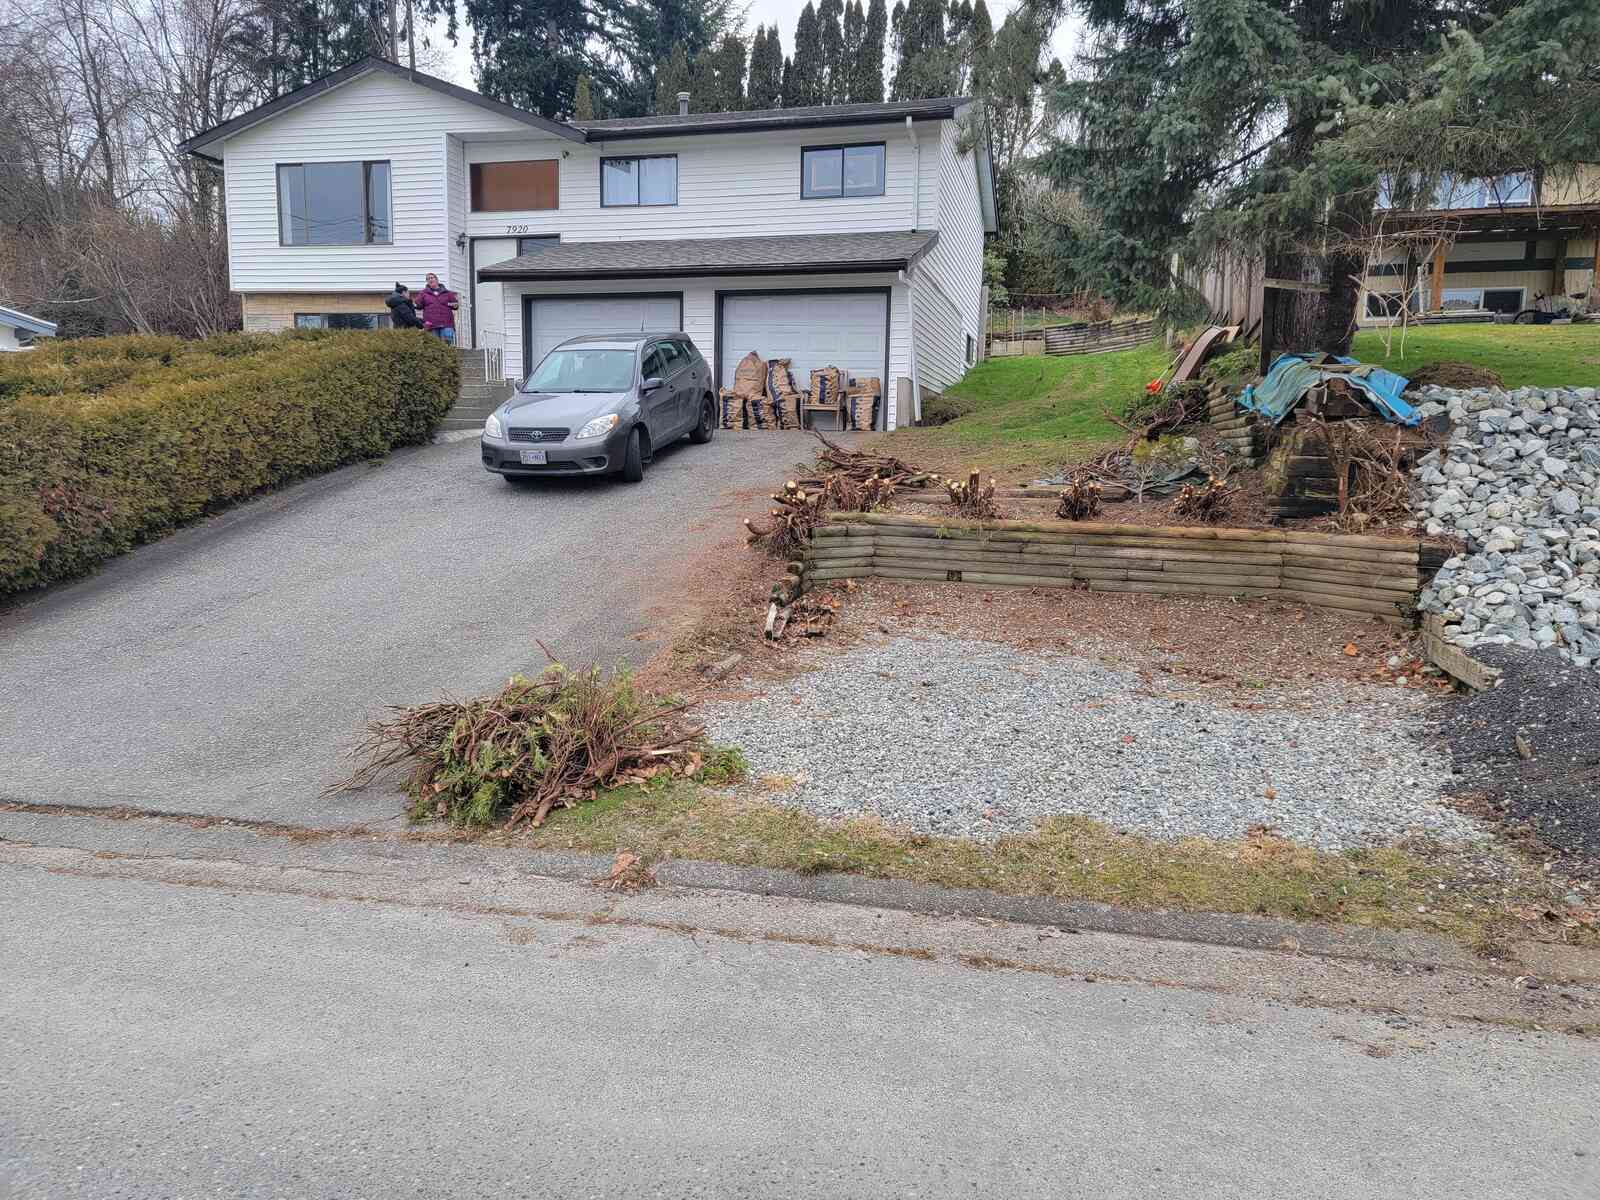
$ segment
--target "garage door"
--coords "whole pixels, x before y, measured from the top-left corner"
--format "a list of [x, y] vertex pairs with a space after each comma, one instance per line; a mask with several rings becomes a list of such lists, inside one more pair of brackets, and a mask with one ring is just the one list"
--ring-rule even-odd
[[609, 296], [589, 298], [532, 299], [527, 302], [529, 366], [530, 372], [551, 348], [572, 337], [650, 331], [675, 331], [681, 329], [681, 294], [628, 297]]
[[721, 380], [726, 387], [731, 381], [738, 361], [753, 349], [764, 358], [789, 358], [798, 385], [805, 388], [812, 368], [838, 366], [854, 376], [873, 376], [882, 379], [888, 392], [886, 373], [886, 324], [888, 295], [880, 292], [802, 294], [769, 293], [725, 296], [723, 303], [720, 346]]

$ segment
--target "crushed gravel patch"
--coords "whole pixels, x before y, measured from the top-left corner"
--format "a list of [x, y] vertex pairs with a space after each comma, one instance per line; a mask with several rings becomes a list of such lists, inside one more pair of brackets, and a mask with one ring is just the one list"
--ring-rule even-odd
[[1330, 850], [1386, 843], [1416, 832], [1454, 843], [1487, 837], [1480, 824], [1444, 804], [1441, 792], [1453, 780], [1449, 755], [1416, 736], [1437, 700], [1409, 689], [1322, 682], [1238, 692], [1197, 688], [1167, 679], [1148, 684], [1135, 673], [1096, 661], [941, 635], [872, 640], [757, 698], [708, 706], [702, 713], [713, 741], [742, 748], [756, 777], [785, 776], [795, 783], [777, 798], [829, 819], [868, 814], [892, 825], [932, 834], [993, 839], [1007, 832], [1025, 832], [1049, 816], [1079, 814], [1155, 838], [1238, 837], [1263, 824], [1298, 843]]
[[[1590, 877], [1600, 877], [1600, 673], [1577, 666], [1552, 652], [1478, 645], [1472, 655], [1502, 670], [1500, 686], [1462, 699], [1437, 726], [1462, 771], [1456, 791], [1482, 797], [1502, 820], [1531, 825], [1542, 841], [1566, 859], [1567, 870]], [[1520, 732], [1533, 757], [1524, 759], [1515, 747]]]

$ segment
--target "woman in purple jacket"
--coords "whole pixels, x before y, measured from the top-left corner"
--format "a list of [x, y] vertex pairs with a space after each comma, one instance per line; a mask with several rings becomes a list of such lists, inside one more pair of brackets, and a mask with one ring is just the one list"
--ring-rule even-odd
[[416, 307], [420, 310], [424, 328], [452, 345], [455, 340], [454, 313], [459, 306], [458, 298], [455, 292], [442, 288], [436, 274], [431, 272], [426, 275], [426, 286], [413, 296]]

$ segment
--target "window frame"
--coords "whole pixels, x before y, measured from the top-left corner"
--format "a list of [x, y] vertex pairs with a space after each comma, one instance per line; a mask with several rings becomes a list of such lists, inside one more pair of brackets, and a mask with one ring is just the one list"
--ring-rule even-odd
[[[679, 203], [680, 179], [677, 153], [664, 154], [650, 154], [602, 156], [599, 160], [598, 175], [600, 208], [649, 208], [676, 207]], [[669, 202], [646, 202], [640, 199], [630, 202], [610, 202], [606, 201], [605, 172], [607, 163], [626, 162], [642, 163], [643, 161], [669, 159], [673, 161], [673, 199]], [[642, 167], [637, 182], [642, 184]], [[635, 192], [642, 195], [642, 187]]]
[[[1503, 314], [1508, 312], [1513, 316], [1529, 307], [1527, 300], [1527, 287], [1523, 285], [1493, 286], [1485, 286], [1480, 296], [1480, 304], [1488, 311]], [[1487, 305], [1487, 296], [1490, 292], [1517, 293], [1519, 298], [1516, 306], [1511, 309], [1489, 309]]]
[[[561, 175], [560, 158], [534, 158], [530, 159], [498, 160], [471, 162], [467, 164], [467, 189], [468, 211], [472, 214], [494, 214], [532, 212], [556, 212], [560, 210]], [[512, 165], [524, 165], [528, 164], [552, 164], [555, 174], [554, 203], [548, 206], [535, 208], [524, 206], [509, 208], [480, 208], [476, 206], [475, 197], [481, 189], [474, 189], [474, 172], [481, 180], [482, 168]]]
[[[385, 246], [394, 244], [394, 208], [392, 160], [304, 160], [274, 163], [274, 174], [278, 240], [281, 248], [318, 248], [352, 246]], [[368, 237], [360, 241], [338, 242], [296, 242], [284, 240], [283, 169], [293, 167], [346, 165], [358, 162], [362, 168], [362, 182], [361, 197], [363, 230], [370, 235], [373, 222], [370, 203], [372, 191], [371, 168], [380, 164], [386, 167], [388, 216], [386, 222], [388, 236], [382, 239]]]
[[[800, 161], [800, 196], [801, 200], [877, 198], [886, 195], [887, 179], [887, 142], [879, 140], [870, 142], [806, 145], [801, 146]], [[850, 192], [846, 190], [844, 162], [844, 152], [849, 149], [874, 148], [880, 152], [883, 170], [879, 173], [879, 189], [872, 192]], [[838, 192], [809, 192], [807, 185], [806, 159], [809, 154], [838, 151], [840, 158], [840, 183]]]
[[371, 330], [388, 329], [393, 327], [390, 313], [344, 312], [297, 312], [293, 313], [293, 329], [321, 329], [336, 331], [334, 327], [326, 324], [318, 325], [301, 325], [302, 319], [320, 319], [324, 321], [331, 318], [365, 317], [374, 320]]
[[524, 248], [524, 243], [534, 242], [549, 245], [559, 245], [561, 241], [561, 236], [558, 232], [554, 234], [519, 235], [515, 239], [517, 244], [515, 256], [520, 257], [534, 250]]

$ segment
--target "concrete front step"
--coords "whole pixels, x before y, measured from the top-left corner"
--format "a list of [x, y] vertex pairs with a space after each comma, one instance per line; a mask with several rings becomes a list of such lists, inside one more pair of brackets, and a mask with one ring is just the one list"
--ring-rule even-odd
[[491, 384], [474, 384], [462, 383], [458, 393], [463, 399], [471, 397], [484, 399], [495, 398], [502, 400], [510, 395], [512, 389], [508, 386]]
[[470, 419], [459, 418], [451, 414], [440, 422], [439, 429], [445, 431], [469, 430], [481, 431], [483, 426], [482, 418]]

